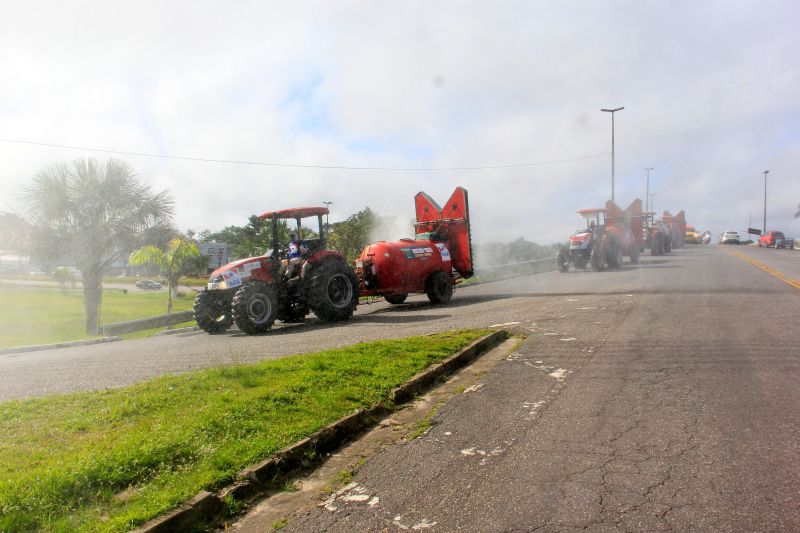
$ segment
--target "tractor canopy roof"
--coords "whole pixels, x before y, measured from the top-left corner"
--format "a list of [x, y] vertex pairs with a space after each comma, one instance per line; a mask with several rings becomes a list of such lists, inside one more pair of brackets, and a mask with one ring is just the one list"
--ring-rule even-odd
[[579, 215], [586, 218], [590, 218], [595, 216], [600, 213], [607, 213], [607, 210], [604, 208], [588, 208], [586, 209], [581, 209], [577, 211]]
[[294, 208], [262, 213], [258, 218], [265, 219], [277, 218], [280, 219], [292, 219], [303, 218], [327, 214], [329, 213], [329, 209], [326, 207], [301, 207], [299, 208]]

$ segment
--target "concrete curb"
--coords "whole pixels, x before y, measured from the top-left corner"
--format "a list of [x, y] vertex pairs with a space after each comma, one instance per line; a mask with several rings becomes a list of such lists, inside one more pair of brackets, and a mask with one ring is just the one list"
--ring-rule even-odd
[[[387, 406], [380, 405], [358, 411], [326, 426], [313, 434], [275, 453], [272, 457], [242, 470], [234, 483], [214, 493], [203, 491], [174, 510], [148, 522], [133, 533], [167, 533], [190, 530], [199, 523], [207, 523], [217, 518], [224, 507], [226, 498], [232, 497], [238, 500], [247, 500], [266, 493], [272, 488], [271, 484], [277, 478], [317, 462], [322, 455], [340, 447], [391, 411]], [[503, 342], [510, 335], [504, 330], [498, 330], [474, 342], [464, 349], [441, 362], [424, 370], [393, 391], [390, 397], [395, 404], [406, 403], [421, 391], [431, 386], [436, 380], [466, 365], [483, 353]]]
[[0, 349], [0, 355], [19, 353], [23, 353], [39, 351], [55, 349], [82, 346], [119, 341], [123, 340], [122, 337], [116, 336], [110, 336], [97, 339], [93, 339], [77, 341], [71, 341], [52, 344], [36, 345], [25, 346]]

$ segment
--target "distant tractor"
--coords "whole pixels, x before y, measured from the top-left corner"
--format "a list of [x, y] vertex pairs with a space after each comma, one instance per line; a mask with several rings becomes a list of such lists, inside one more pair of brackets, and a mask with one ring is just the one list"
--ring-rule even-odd
[[638, 263], [640, 254], [644, 248], [644, 216], [642, 212], [642, 201], [637, 198], [624, 211], [613, 201], [606, 201], [606, 227], [608, 232], [615, 234], [621, 244], [623, 255], [629, 257], [631, 263]]
[[467, 191], [459, 186], [442, 208], [425, 193], [421, 192], [415, 196], [416, 219], [415, 228], [416, 239], [402, 239], [392, 242], [381, 241], [366, 245], [356, 263], [356, 274], [360, 282], [360, 294], [382, 296], [391, 304], [402, 304], [410, 293], [425, 293], [432, 304], [445, 304], [452, 298], [454, 286], [462, 280], [473, 276], [473, 267]]
[[568, 271], [570, 263], [576, 267], [582, 269], [590, 265], [593, 271], [601, 271], [607, 268], [619, 268], [622, 262], [623, 254], [622, 244], [617, 233], [613, 231], [609, 231], [606, 226], [606, 218], [607, 210], [599, 208], [577, 210], [577, 213], [586, 220], [586, 228], [578, 231], [570, 237], [567, 246], [561, 245], [556, 259], [558, 270], [563, 273]]
[[[194, 303], [194, 317], [199, 327], [210, 334], [224, 333], [234, 322], [245, 334], [256, 334], [268, 331], [277, 319], [287, 323], [301, 321], [311, 311], [324, 322], [350, 319], [357, 305], [359, 296], [359, 283], [354, 271], [339, 253], [326, 249], [326, 245], [322, 215], [328, 214], [328, 209], [323, 207], [306, 207], [263, 213], [260, 218], [271, 221], [272, 236], [271, 247], [264, 256], [245, 259], [228, 264], [212, 272], [207, 288], [199, 293]], [[286, 244], [279, 242], [279, 220], [296, 220], [296, 242]], [[301, 220], [308, 217], [316, 217], [318, 222], [318, 238], [303, 240]], [[299, 247], [302, 253], [290, 253], [292, 247]]]

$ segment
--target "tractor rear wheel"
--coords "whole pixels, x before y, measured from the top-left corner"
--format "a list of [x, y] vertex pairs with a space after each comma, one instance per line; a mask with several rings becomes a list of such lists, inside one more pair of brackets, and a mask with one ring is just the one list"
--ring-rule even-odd
[[256, 281], [245, 284], [235, 294], [232, 302], [233, 318], [240, 330], [247, 334], [256, 334], [268, 331], [272, 326], [276, 318], [278, 307], [278, 299], [273, 287], [261, 281]]
[[447, 303], [451, 300], [453, 293], [453, 286], [449, 277], [444, 271], [438, 271], [430, 275], [426, 283], [426, 292], [429, 299], [432, 304], [443, 304]]
[[616, 269], [620, 268], [623, 256], [621, 245], [617, 239], [608, 237], [607, 239], [605, 248], [606, 254], [606, 261], [609, 267]]
[[601, 242], [599, 246], [593, 247], [590, 256], [590, 263], [593, 271], [598, 272], [604, 270], [605, 266], [605, 255], [606, 257], [605, 247], [604, 243]]
[[195, 298], [193, 310], [195, 320], [199, 328], [210, 334], [220, 334], [225, 332], [232, 324], [232, 316], [230, 304], [225, 294], [220, 291], [209, 291], [205, 288]]
[[401, 304], [405, 302], [407, 298], [408, 294], [406, 293], [402, 293], [396, 294], [385, 295], [384, 298], [388, 303], [398, 305], [396, 304]]
[[631, 246], [630, 251], [630, 262], [635, 264], [639, 262], [640, 250], [638, 243], [634, 242]]
[[569, 257], [565, 249], [560, 249], [556, 258], [557, 262], [557, 267], [560, 272], [564, 273], [568, 271], [569, 267]]
[[306, 276], [308, 280], [309, 302], [310, 307], [319, 319], [325, 322], [350, 319], [358, 303], [359, 295], [359, 284], [353, 269], [341, 260], [335, 259], [330, 259], [318, 264]]

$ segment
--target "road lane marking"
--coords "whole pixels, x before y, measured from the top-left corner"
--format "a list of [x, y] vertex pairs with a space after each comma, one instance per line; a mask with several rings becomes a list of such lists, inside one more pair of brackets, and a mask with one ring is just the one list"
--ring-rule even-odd
[[759, 268], [791, 286], [797, 289], [800, 289], [800, 281], [796, 280], [785, 274], [757, 260], [751, 258], [739, 252], [731, 251], [729, 253], [738, 257], [746, 262], [751, 264]]

